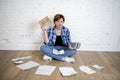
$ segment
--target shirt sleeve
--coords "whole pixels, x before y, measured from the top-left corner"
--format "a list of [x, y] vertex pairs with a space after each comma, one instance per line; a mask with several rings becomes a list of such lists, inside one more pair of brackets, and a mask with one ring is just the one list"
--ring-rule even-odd
[[48, 38], [48, 43], [46, 43], [44, 42], [45, 45], [48, 45], [49, 43], [50, 33], [50, 29], [47, 30]]
[[67, 43], [68, 45], [71, 44], [71, 40], [70, 33], [69, 29], [67, 29]]

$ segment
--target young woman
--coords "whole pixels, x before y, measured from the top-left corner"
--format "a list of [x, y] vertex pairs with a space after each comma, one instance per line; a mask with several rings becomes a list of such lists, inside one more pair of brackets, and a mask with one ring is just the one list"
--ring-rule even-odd
[[[54, 17], [54, 22], [55, 26], [46, 30], [46, 28], [42, 27], [41, 28], [44, 34], [44, 46], [43, 44], [40, 48], [40, 51], [46, 55], [47, 56], [55, 59], [58, 60], [69, 62], [75, 62], [75, 59], [70, 56], [72, 56], [76, 54], [76, 49], [73, 49], [72, 45], [71, 47], [71, 42], [70, 33], [69, 29], [64, 26], [63, 25], [65, 21], [65, 19], [63, 15], [61, 14], [56, 14]], [[64, 50], [64, 54], [60, 54], [56, 55], [57, 54], [53, 54], [53, 49], [55, 49], [59, 51], [62, 50]]]

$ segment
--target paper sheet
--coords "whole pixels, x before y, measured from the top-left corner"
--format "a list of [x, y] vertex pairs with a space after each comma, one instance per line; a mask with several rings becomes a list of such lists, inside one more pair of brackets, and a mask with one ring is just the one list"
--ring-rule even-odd
[[96, 65], [91, 66], [98, 70], [101, 70], [105, 68], [102, 66]]
[[59, 69], [63, 76], [70, 76], [78, 73], [71, 67], [59, 67]]
[[32, 56], [27, 56], [23, 57], [17, 58], [12, 59], [12, 61], [24, 60], [25, 59], [32, 58]]
[[54, 70], [55, 70], [56, 66], [53, 66], [44, 65], [40, 66], [36, 71], [35, 74], [43, 75], [47, 75], [50, 76]]
[[93, 70], [88, 67], [83, 65], [84, 66], [80, 66], [79, 69], [85, 73], [88, 74], [92, 74], [97, 72]]
[[40, 19], [39, 23], [41, 27], [45, 27], [47, 25], [51, 23], [51, 21], [47, 15], [46, 17], [44, 17], [41, 21]]
[[24, 63], [22, 60], [20, 61], [16, 61], [13, 63], [17, 64], [21, 64]]
[[24, 70], [30, 69], [34, 67], [41, 65], [40, 64], [33, 61], [29, 61], [29, 62], [22, 64], [15, 66], [18, 68]]

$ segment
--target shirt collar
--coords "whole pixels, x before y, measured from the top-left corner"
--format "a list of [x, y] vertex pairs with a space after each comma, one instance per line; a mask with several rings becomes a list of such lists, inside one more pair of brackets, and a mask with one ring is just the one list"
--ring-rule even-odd
[[[62, 26], [62, 32], [61, 36], [64, 36], [64, 26]], [[54, 33], [55, 35], [55, 25], [53, 28]]]

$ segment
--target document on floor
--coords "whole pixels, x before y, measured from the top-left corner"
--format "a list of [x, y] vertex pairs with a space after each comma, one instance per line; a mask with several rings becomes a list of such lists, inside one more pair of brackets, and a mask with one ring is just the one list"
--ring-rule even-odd
[[83, 65], [84, 66], [80, 66], [79, 69], [85, 73], [88, 74], [92, 74], [97, 72], [88, 67]]
[[105, 68], [102, 66], [96, 65], [91, 66], [98, 70], [101, 70]]
[[40, 64], [33, 61], [28, 61], [30, 62], [27, 62], [23, 64], [17, 65], [16, 67], [22, 70], [27, 70], [40, 65]]
[[32, 56], [27, 56], [23, 57], [17, 58], [12, 59], [12, 61], [24, 60], [25, 59], [32, 58]]
[[45, 75], [50, 76], [56, 68], [56, 66], [54, 66], [42, 65], [43, 66], [38, 66], [40, 67], [36, 70], [35, 74], [41, 75]]
[[20, 61], [16, 61], [13, 63], [17, 64], [21, 64], [24, 63], [22, 60]]
[[61, 72], [63, 76], [70, 76], [78, 73], [71, 67], [59, 67], [59, 71]]

